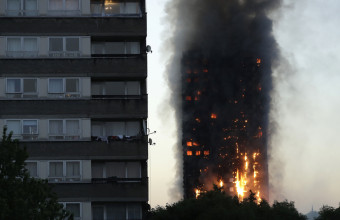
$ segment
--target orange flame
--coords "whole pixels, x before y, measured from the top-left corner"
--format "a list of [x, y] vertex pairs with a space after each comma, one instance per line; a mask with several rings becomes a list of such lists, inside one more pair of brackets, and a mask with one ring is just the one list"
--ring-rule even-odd
[[187, 156], [192, 156], [192, 151], [187, 151]]
[[212, 113], [211, 116], [212, 119], [216, 119], [217, 117], [218, 116], [214, 113]]

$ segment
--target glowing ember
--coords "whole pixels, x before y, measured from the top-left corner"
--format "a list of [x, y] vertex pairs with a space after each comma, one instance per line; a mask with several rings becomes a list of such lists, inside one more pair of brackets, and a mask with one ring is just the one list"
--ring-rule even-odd
[[192, 146], [192, 142], [190, 141], [188, 141], [187, 144], [187, 146]]
[[192, 100], [192, 97], [190, 96], [186, 96], [185, 100], [190, 101]]
[[217, 117], [218, 116], [214, 113], [212, 113], [211, 116], [212, 119], [216, 119]]
[[187, 156], [192, 156], [192, 151], [187, 151]]
[[210, 150], [206, 150], [205, 152], [204, 150], [204, 155], [207, 156], [210, 154], [209, 151]]
[[258, 57], [256, 63], [259, 64], [261, 63], [261, 59], [259, 58]]
[[201, 151], [196, 151], [195, 155], [196, 153], [196, 157], [197, 156], [201, 155]]

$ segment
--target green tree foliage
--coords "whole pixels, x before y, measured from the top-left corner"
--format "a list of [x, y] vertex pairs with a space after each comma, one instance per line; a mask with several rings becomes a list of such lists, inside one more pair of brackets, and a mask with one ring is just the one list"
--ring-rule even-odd
[[166, 207], [158, 207], [149, 211], [149, 220], [208, 220], [210, 219], [227, 220], [301, 220], [307, 219], [295, 209], [293, 202], [275, 202], [272, 207], [264, 200], [257, 204], [255, 194], [250, 191], [250, 196], [240, 203], [237, 197], [231, 197], [226, 195], [222, 190], [215, 187], [215, 190], [203, 194], [196, 199], [188, 199], [180, 201], [171, 205], [166, 205]]
[[52, 192], [52, 191], [46, 180], [31, 178], [25, 166], [25, 161], [28, 157], [28, 155], [25, 148], [20, 147], [18, 140], [12, 140], [12, 133], [6, 136], [6, 128], [4, 128], [2, 138], [0, 145], [0, 219], [7, 219], [5, 220], [17, 219], [52, 220], [73, 219], [72, 215], [63, 209], [63, 205], [58, 203], [56, 194]]
[[340, 207], [336, 208], [335, 208], [328, 206], [324, 206], [320, 209], [319, 213], [319, 217], [315, 219], [318, 220], [339, 220], [340, 218]]

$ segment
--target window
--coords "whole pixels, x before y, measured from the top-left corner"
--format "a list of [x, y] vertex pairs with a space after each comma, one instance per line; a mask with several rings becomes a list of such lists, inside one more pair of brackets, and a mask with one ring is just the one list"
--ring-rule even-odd
[[124, 178], [141, 178], [141, 163], [139, 162], [93, 162], [92, 165], [92, 178], [107, 178], [111, 177]]
[[36, 16], [38, 11], [37, 10], [37, 0], [7, 0], [7, 9], [6, 11], [8, 16]]
[[49, 5], [48, 7], [49, 9], [49, 14], [56, 15], [76, 15], [80, 14], [80, 2], [82, 1], [76, 0], [50, 0], [48, 1]]
[[50, 78], [48, 81], [48, 96], [54, 98], [71, 98], [80, 97], [79, 79], [77, 78]]
[[49, 162], [49, 176], [48, 178], [49, 182], [70, 182], [79, 181], [81, 180], [80, 169], [80, 161], [57, 161], [53, 162]]
[[8, 78], [10, 79], [6, 79], [6, 94], [7, 98], [32, 98], [37, 97], [37, 79], [28, 79]]
[[97, 16], [141, 16], [141, 12], [140, 5], [139, 1], [133, 0], [123, 1], [125, 0], [103, 0], [105, 1], [99, 0], [91, 0], [91, 11], [92, 15]]
[[53, 120], [49, 120], [49, 139], [52, 140], [79, 140], [80, 138], [80, 120], [76, 119], [57, 119]]
[[107, 81], [105, 82], [92, 82], [91, 88], [92, 94], [93, 97], [100, 96], [98, 97], [105, 96], [139, 96], [140, 94], [140, 82], [138, 81], [130, 81], [126, 82], [122, 81]]
[[23, 120], [9, 119], [11, 120], [6, 120], [7, 131], [9, 132], [13, 132], [13, 138], [17, 139], [28, 140], [36, 140], [38, 136], [38, 120], [32, 120], [34, 119], [27, 120]]
[[24, 57], [37, 57], [38, 55], [38, 38], [36, 37], [7, 37], [7, 49], [6, 53], [7, 57], [13, 57], [17, 58]]
[[93, 205], [92, 208], [92, 212], [93, 220], [117, 219], [124, 220], [141, 220], [142, 218], [142, 211], [141, 204], [139, 203], [111, 203], [113, 204], [99, 205]]
[[65, 205], [65, 209], [71, 212], [74, 216], [74, 220], [80, 220], [81, 218], [80, 203], [66, 203]]
[[31, 177], [38, 177], [38, 175], [37, 162], [26, 162], [25, 168], [27, 169]]
[[126, 138], [126, 136], [137, 136], [141, 134], [141, 123], [138, 121], [129, 121], [127, 122], [93, 122], [91, 127], [92, 131], [92, 136], [116, 136], [121, 139]]
[[49, 56], [52, 57], [79, 57], [80, 55], [80, 42], [79, 37], [50, 37], [49, 40]]
[[93, 55], [106, 54], [114, 55], [133, 54], [140, 54], [140, 42], [92, 42], [92, 53]]
[[69, 202], [64, 202], [60, 203], [63, 204], [64, 208], [68, 211], [69, 211], [73, 214], [74, 220], [81, 220], [82, 218], [82, 216], [81, 203]]

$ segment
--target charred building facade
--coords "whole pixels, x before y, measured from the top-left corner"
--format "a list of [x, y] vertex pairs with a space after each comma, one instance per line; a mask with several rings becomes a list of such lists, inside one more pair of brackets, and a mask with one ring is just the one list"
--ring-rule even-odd
[[184, 193], [185, 198], [194, 197], [207, 190], [212, 190], [215, 184], [231, 195], [237, 195], [241, 200], [251, 190], [256, 194], [258, 201], [262, 198], [268, 199], [268, 164], [267, 157], [269, 126], [270, 96], [272, 85], [272, 70], [279, 57], [279, 51], [275, 40], [272, 34], [272, 21], [269, 14], [280, 7], [281, 0], [218, 0], [214, 1], [196, 0], [183, 1], [179, 0], [174, 0], [168, 6], [168, 13], [171, 27], [175, 31], [170, 40], [174, 53], [168, 64], [168, 80], [170, 88], [177, 98], [172, 98], [172, 104], [176, 110], [181, 139], [179, 143], [182, 161]]
[[0, 127], [6, 126], [21, 143], [27, 146], [28, 153], [27, 168], [33, 177], [47, 179], [66, 208], [74, 213], [75, 219], [87, 220], [94, 219], [144, 219], [148, 201], [148, 176], [147, 171], [148, 149], [146, 126], [148, 113], [147, 106], [148, 102], [146, 85], [147, 71], [146, 38], [146, 15], [145, 0], [0, 0]]
[[231, 66], [227, 63], [217, 63], [213, 59], [191, 50], [183, 57], [182, 68], [183, 83], [182, 97], [184, 101], [182, 105], [183, 117], [182, 126], [183, 132], [182, 143], [184, 151], [184, 191], [185, 197], [194, 197], [207, 190], [212, 189], [214, 184], [221, 188], [231, 195], [237, 195], [242, 199], [250, 189], [260, 198], [267, 198], [267, 155], [265, 138], [266, 119], [265, 98], [263, 89], [261, 85], [261, 58], [250, 57], [237, 61]]

